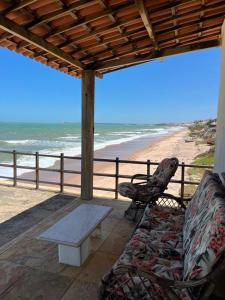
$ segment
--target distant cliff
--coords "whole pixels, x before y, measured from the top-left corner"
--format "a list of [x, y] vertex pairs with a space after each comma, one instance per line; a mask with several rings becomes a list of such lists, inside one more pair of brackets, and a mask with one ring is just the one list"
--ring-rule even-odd
[[203, 120], [205, 121], [200, 120], [193, 123], [188, 127], [189, 129], [189, 141], [187, 138], [187, 142], [189, 142], [193, 141], [197, 143], [205, 143], [209, 145], [215, 145], [216, 131], [216, 119], [211, 119], [207, 120]]

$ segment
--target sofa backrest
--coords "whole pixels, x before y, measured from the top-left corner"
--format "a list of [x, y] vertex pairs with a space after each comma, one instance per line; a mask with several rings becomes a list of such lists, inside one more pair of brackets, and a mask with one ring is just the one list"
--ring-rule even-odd
[[220, 180], [218, 175], [208, 171], [206, 171], [185, 213], [185, 220], [183, 230], [183, 240], [184, 262], [184, 280], [190, 280], [202, 278], [211, 272], [213, 268], [224, 253], [225, 249], [225, 190]]
[[151, 178], [149, 182], [149, 185], [153, 185], [158, 187], [163, 190], [166, 188], [171, 178], [175, 173], [178, 167], [179, 163], [178, 159], [174, 157], [172, 158], [166, 158], [161, 161], [156, 170]]

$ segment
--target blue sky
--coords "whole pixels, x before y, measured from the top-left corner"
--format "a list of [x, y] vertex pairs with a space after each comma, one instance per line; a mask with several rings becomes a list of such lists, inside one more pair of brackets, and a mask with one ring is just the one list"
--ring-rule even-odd
[[[219, 87], [220, 61], [220, 48], [206, 50], [165, 58], [161, 64], [159, 60], [105, 75], [103, 79], [96, 79], [96, 93], [95, 122], [155, 123], [168, 122], [185, 122], [199, 119], [216, 118]], [[0, 121], [41, 122], [53, 122], [74, 121], [79, 122], [81, 118], [81, 80], [71, 77], [25, 57], [5, 49], [0, 48], [0, 82], [1, 86], [0, 103]]]

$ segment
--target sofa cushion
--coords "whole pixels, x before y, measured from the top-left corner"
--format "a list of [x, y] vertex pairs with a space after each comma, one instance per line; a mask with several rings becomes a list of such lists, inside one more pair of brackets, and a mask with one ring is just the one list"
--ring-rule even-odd
[[132, 238], [126, 246], [125, 250], [119, 259], [116, 265], [120, 264], [124, 265], [130, 265], [134, 266], [139, 267], [143, 270], [156, 272], [158, 275], [168, 279], [182, 279], [183, 273], [183, 264], [182, 241], [182, 234], [177, 234], [176, 232], [168, 231], [157, 231], [153, 230], [149, 231], [144, 229], [137, 229]]
[[217, 188], [217, 183], [220, 183], [220, 180], [217, 174], [215, 174], [210, 171], [206, 171], [203, 176], [200, 183], [197, 188], [195, 193], [185, 212], [185, 217], [183, 229], [183, 233], [184, 251], [189, 248], [190, 241], [191, 241], [196, 231], [198, 231], [199, 227], [199, 212], [201, 212], [205, 207], [205, 206], [209, 200], [213, 193], [215, 193]]
[[139, 224], [139, 228], [144, 228], [149, 230], [151, 229], [167, 231], [173, 231], [180, 232], [183, 230], [184, 218], [184, 212], [183, 210], [171, 207], [154, 205], [156, 206], [148, 206], [145, 210], [142, 218]]
[[199, 206], [195, 203], [190, 206], [193, 211], [188, 212], [189, 217], [193, 216], [191, 222], [189, 219], [189, 225], [185, 227], [187, 232], [184, 231], [184, 235], [187, 239], [184, 239], [184, 280], [200, 279], [210, 273], [225, 250], [225, 191], [217, 177], [213, 178], [208, 172], [204, 178], [205, 182], [199, 197]]
[[[127, 273], [119, 276], [120, 267], [127, 266], [133, 266], [144, 271], [151, 271], [164, 278], [172, 280], [182, 280], [183, 274], [183, 265], [182, 242], [182, 233], [178, 234], [175, 232], [167, 231], [148, 230], [141, 228], [136, 230], [136, 231], [127, 245], [123, 253], [113, 267], [112, 272], [115, 276], [116, 282], [112, 284], [113, 278], [110, 279], [111, 283], [111, 287], [108, 291], [119, 296], [123, 296], [126, 295], [126, 297], [120, 299], [136, 299], [133, 293], [138, 291], [138, 296], [143, 293], [143, 299], [155, 300], [170, 299], [162, 287], [157, 282], [148, 280], [134, 275], [131, 279]], [[182, 291], [182, 299], [189, 299], [185, 291]], [[146, 287], [150, 294], [149, 296], [146, 292]], [[144, 281], [145, 288], [143, 287], [142, 280]]]

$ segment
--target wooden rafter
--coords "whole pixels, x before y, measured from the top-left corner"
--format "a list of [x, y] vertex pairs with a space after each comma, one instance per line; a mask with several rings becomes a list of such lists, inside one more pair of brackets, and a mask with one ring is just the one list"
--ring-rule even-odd
[[1, 15], [0, 16], [0, 28], [1, 28], [10, 33], [34, 45], [57, 57], [75, 67], [81, 70], [85, 68], [84, 67], [83, 64], [79, 61], [74, 59], [73, 57], [66, 53], [61, 50], [52, 44], [46, 41], [42, 38], [38, 36], [27, 30]]
[[135, 2], [142, 20], [150, 38], [152, 41], [153, 45], [155, 49], [155, 50], [159, 50], [158, 44], [153, 30], [153, 26], [151, 21], [149, 17], [148, 11], [147, 11], [143, 0], [135, 0]]
[[204, 49], [206, 48], [215, 47], [219, 46], [220, 42], [218, 41], [209, 41], [193, 45], [182, 46], [174, 48], [162, 50], [159, 51], [154, 53], [143, 55], [138, 56], [140, 57], [134, 58], [136, 57], [117, 59], [111, 60], [104, 62], [100, 62], [96, 63], [91, 67], [93, 67], [98, 71], [102, 71], [108, 69], [119, 68], [123, 66], [127, 66], [139, 63], [147, 62], [152, 60], [166, 56], [170, 56], [180, 54], [187, 52]]

